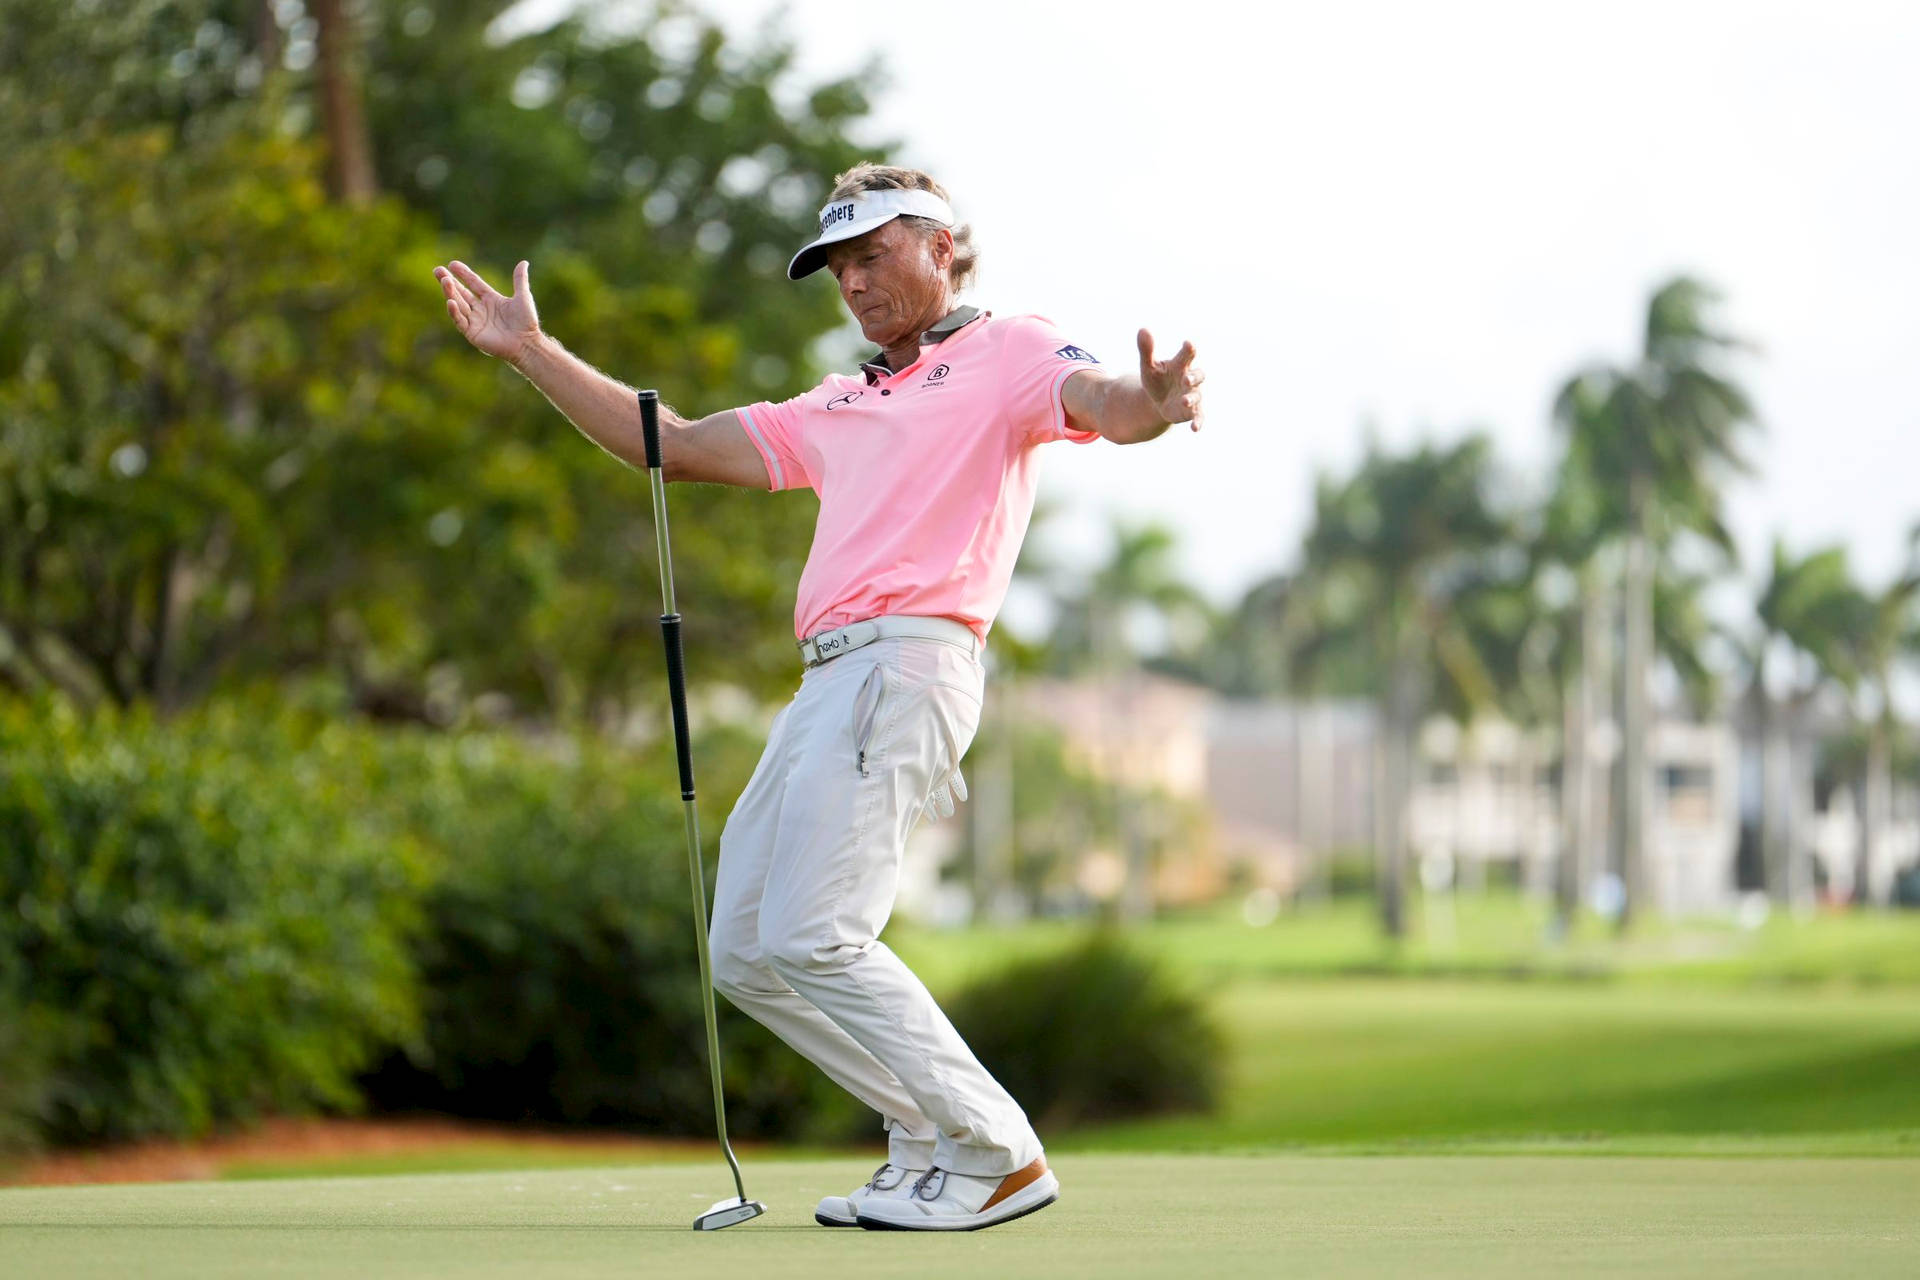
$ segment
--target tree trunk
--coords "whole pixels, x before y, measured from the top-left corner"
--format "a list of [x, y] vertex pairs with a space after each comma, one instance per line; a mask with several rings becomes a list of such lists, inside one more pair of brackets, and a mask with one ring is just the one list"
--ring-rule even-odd
[[1379, 892], [1383, 932], [1396, 941], [1406, 936], [1405, 900], [1409, 857], [1409, 804], [1414, 756], [1414, 739], [1418, 730], [1415, 688], [1417, 673], [1411, 656], [1397, 651], [1389, 677], [1389, 689], [1383, 724], [1384, 755]]
[[1624, 931], [1646, 903], [1649, 863], [1647, 849], [1650, 729], [1649, 681], [1653, 638], [1653, 563], [1647, 527], [1647, 480], [1636, 477], [1630, 501], [1635, 512], [1635, 529], [1628, 539], [1625, 578], [1625, 642], [1622, 711], [1622, 878], [1625, 895], [1618, 926]]
[[1586, 737], [1582, 748], [1583, 760], [1581, 824], [1584, 842], [1576, 849], [1576, 893], [1582, 899], [1590, 890], [1599, 871], [1611, 865], [1612, 831], [1617, 821], [1612, 801], [1613, 755], [1602, 760], [1594, 748], [1595, 736], [1602, 723], [1617, 724], [1614, 705], [1614, 593], [1607, 573], [1597, 559], [1585, 568], [1582, 585], [1581, 692]]
[[1815, 813], [1814, 743], [1807, 724], [1808, 700], [1798, 696], [1793, 703], [1793, 721], [1790, 727], [1789, 769], [1791, 782], [1791, 796], [1786, 812], [1785, 846], [1789, 904], [1796, 913], [1807, 913], [1814, 907], [1814, 872], [1807, 825]]
[[1853, 894], [1854, 903], [1885, 906], [1888, 898], [1889, 878], [1880, 874], [1880, 863], [1885, 860], [1884, 850], [1891, 788], [1890, 743], [1884, 715], [1876, 717], [1869, 727], [1858, 863]]
[[364, 118], [356, 60], [357, 52], [351, 16], [345, 12], [346, 0], [309, 0], [309, 6], [318, 27], [318, 73], [323, 125], [327, 139], [329, 190], [335, 201], [354, 206], [366, 204], [378, 194], [371, 147]]
[[1775, 903], [1787, 907], [1793, 899], [1788, 826], [1792, 786], [1791, 769], [1790, 724], [1764, 685], [1764, 676], [1757, 676], [1755, 685], [1761, 746], [1761, 792], [1759, 812], [1759, 841], [1764, 888]]
[[260, 59], [263, 75], [271, 75], [281, 64], [282, 48], [278, 23], [275, 17], [273, 0], [256, 0], [254, 12], [254, 33], [256, 50]]
[[1584, 879], [1584, 851], [1587, 841], [1590, 721], [1589, 686], [1584, 676], [1584, 660], [1581, 668], [1572, 673], [1562, 690], [1562, 750], [1559, 793], [1560, 837], [1555, 879], [1556, 933], [1563, 937], [1570, 931], [1579, 910]]

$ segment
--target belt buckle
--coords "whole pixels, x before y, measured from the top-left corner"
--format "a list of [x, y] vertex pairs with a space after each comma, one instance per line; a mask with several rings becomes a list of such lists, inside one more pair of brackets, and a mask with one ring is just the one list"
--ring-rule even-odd
[[878, 628], [869, 620], [818, 633], [802, 642], [801, 647], [804, 665], [808, 667], [818, 666], [878, 638]]

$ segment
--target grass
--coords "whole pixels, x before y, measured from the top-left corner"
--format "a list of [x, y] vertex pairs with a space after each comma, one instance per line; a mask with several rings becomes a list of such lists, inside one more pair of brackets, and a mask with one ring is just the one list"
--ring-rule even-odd
[[0, 1272], [18, 1276], [200, 1278], [481, 1277], [780, 1276], [788, 1280], [884, 1272], [918, 1277], [1388, 1275], [1498, 1277], [1683, 1272], [1692, 1276], [1910, 1275], [1920, 1233], [1911, 1209], [1915, 1166], [1887, 1161], [1782, 1159], [1211, 1157], [1062, 1155], [1062, 1201], [1037, 1215], [985, 1233], [928, 1237], [817, 1228], [809, 1215], [818, 1195], [843, 1191], [867, 1172], [853, 1161], [768, 1161], [751, 1166], [749, 1192], [771, 1205], [766, 1218], [713, 1236], [689, 1231], [690, 1219], [727, 1190], [724, 1166], [668, 1164], [593, 1170], [0, 1191]]
[[[1157, 921], [1128, 935], [1138, 947], [1163, 959], [1213, 1006], [1229, 1036], [1231, 1060], [1224, 1104], [1213, 1114], [1115, 1125], [1071, 1135], [1064, 1142], [1084, 1150], [1544, 1150], [1654, 1154], [1744, 1150], [1783, 1137], [1808, 1153], [1920, 1155], [1920, 929], [1920, 913], [1776, 917], [1753, 930], [1718, 921], [1649, 922], [1623, 942], [1589, 920], [1567, 941], [1549, 943], [1545, 908], [1513, 895], [1492, 894], [1414, 904], [1415, 936], [1394, 947], [1381, 942], [1367, 904], [1340, 902], [1253, 928], [1229, 907]], [[1044, 954], [1083, 936], [1085, 926], [1041, 921], [1012, 928], [929, 934], [907, 930], [896, 945], [936, 991], [947, 991], [1009, 960]]]
[[[0, 1190], [0, 1275], [204, 1277], [768, 1275], [797, 1279], [883, 1270], [934, 1280], [950, 1276], [1372, 1275], [1505, 1276], [1687, 1273], [1692, 1276], [1909, 1275], [1920, 1252], [1920, 1089], [1920, 920], [1899, 916], [1651, 927], [1623, 945], [1590, 928], [1563, 945], [1546, 944], [1540, 915], [1519, 899], [1488, 897], [1414, 915], [1426, 927], [1402, 947], [1382, 947], [1363, 908], [1341, 904], [1255, 929], [1227, 911], [1159, 921], [1134, 937], [1205, 994], [1228, 1031], [1231, 1061], [1221, 1109], [1049, 1136], [1063, 1201], [1031, 1219], [983, 1234], [932, 1238], [822, 1230], [810, 1222], [814, 1200], [857, 1184], [877, 1156], [745, 1149], [750, 1191], [773, 1206], [767, 1219], [710, 1237], [686, 1229], [729, 1186], [712, 1149], [602, 1150], [522, 1138], [390, 1151], [249, 1156], [222, 1169], [223, 1182]], [[1069, 945], [1081, 929], [1044, 923], [1013, 929], [890, 938], [939, 992], [1013, 959]]]
[[[1644, 921], [1624, 940], [1595, 918], [1582, 919], [1567, 940], [1551, 941], [1547, 905], [1510, 892], [1412, 900], [1409, 937], [1396, 944], [1381, 938], [1371, 902], [1349, 898], [1308, 906], [1261, 926], [1248, 926], [1235, 902], [1173, 916], [1129, 930], [1129, 939], [1196, 978], [1388, 976], [1596, 980], [1727, 985], [1920, 985], [1920, 913], [1825, 913], [1802, 919], [1776, 913], [1754, 929], [1727, 920]], [[935, 991], [948, 990], [1013, 958], [1035, 956], [1068, 945], [1087, 928], [1077, 921], [1035, 921], [1009, 926], [938, 932], [896, 924], [887, 937]]]
[[1104, 1149], [1223, 1150], [1300, 1146], [1394, 1148], [1492, 1143], [1507, 1147], [1547, 1141], [1567, 1149], [1693, 1151], [1704, 1140], [1794, 1134], [1806, 1149], [1920, 1154], [1920, 990], [1760, 991], [1589, 985], [1346, 980], [1318, 982], [1246, 981], [1216, 995], [1232, 1042], [1224, 1106], [1209, 1116], [1163, 1118], [1089, 1131], [1070, 1139], [1076, 1146]]
[[[1515, 896], [1461, 897], [1449, 923], [1422, 907], [1412, 917], [1427, 927], [1396, 951], [1383, 948], [1364, 904], [1340, 903], [1251, 928], [1231, 909], [1162, 920], [1129, 935], [1138, 946], [1167, 960], [1212, 1006], [1230, 1041], [1225, 1097], [1212, 1115], [1167, 1117], [1046, 1135], [1054, 1151], [1581, 1153], [1585, 1154], [1914, 1156], [1920, 1147], [1920, 916], [1823, 916], [1747, 930], [1708, 921], [1648, 928], [1623, 945], [1589, 926], [1566, 947], [1546, 946], [1539, 910]], [[265, 1151], [219, 1162], [220, 1178], [272, 1178], [579, 1167], [678, 1158], [655, 1147], [641, 1156], [513, 1134], [511, 1142], [483, 1136], [397, 1151]], [[1013, 959], [1062, 948], [1083, 935], [1085, 926], [1038, 922], [1013, 929], [928, 933], [896, 928], [888, 936], [939, 994]]]

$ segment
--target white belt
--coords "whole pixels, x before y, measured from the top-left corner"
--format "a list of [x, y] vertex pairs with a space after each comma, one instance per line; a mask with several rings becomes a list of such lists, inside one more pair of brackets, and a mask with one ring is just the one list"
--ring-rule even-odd
[[978, 658], [982, 642], [969, 626], [949, 618], [924, 616], [886, 615], [819, 632], [797, 642], [804, 666], [813, 667], [880, 639], [904, 636], [939, 640], [966, 648], [971, 655]]

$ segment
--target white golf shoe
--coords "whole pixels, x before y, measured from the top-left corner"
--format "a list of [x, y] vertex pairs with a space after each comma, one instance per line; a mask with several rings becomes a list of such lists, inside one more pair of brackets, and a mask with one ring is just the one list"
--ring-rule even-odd
[[1042, 1158], [1037, 1158], [1024, 1168], [1003, 1177], [981, 1177], [957, 1174], [934, 1167], [919, 1177], [905, 1193], [865, 1200], [855, 1207], [859, 1227], [875, 1230], [975, 1230], [1015, 1219], [1043, 1208], [1058, 1198], [1059, 1183]]
[[832, 1227], [853, 1227], [859, 1225], [857, 1216], [860, 1206], [875, 1199], [908, 1194], [923, 1172], [885, 1162], [866, 1183], [845, 1196], [826, 1196], [816, 1205], [815, 1218], [819, 1224]]

